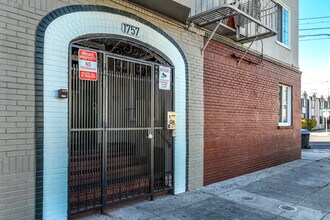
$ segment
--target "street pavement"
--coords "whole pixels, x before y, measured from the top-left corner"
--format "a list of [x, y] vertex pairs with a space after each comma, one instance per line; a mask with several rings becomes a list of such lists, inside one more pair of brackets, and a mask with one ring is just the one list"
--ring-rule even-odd
[[199, 189], [176, 195], [168, 195], [157, 198], [153, 201], [147, 201], [141, 202], [115, 209], [109, 210], [106, 215], [95, 215], [83, 218], [83, 220], [102, 219], [174, 219], [249, 219], [253, 220], [262, 219], [282, 220], [286, 219], [309, 220], [330, 220], [330, 149], [310, 149], [306, 150], [302, 150], [302, 159], [266, 169], [203, 187]]
[[313, 149], [330, 149], [330, 129], [328, 133], [327, 133], [323, 130], [319, 131], [312, 131], [310, 134], [310, 147]]

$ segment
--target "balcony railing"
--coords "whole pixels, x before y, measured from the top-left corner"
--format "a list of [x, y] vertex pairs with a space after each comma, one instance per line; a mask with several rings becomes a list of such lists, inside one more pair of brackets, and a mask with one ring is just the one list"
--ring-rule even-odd
[[270, 37], [276, 35], [277, 19], [277, 4], [272, 0], [200, 0], [192, 0], [191, 11], [191, 15], [188, 19], [188, 23], [192, 23], [196, 25], [210, 30], [239, 42], [244, 43], [251, 42], [258, 39], [258, 40]]

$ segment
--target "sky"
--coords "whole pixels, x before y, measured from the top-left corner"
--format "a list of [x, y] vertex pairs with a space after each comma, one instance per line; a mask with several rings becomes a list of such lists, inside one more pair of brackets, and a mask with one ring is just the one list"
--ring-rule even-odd
[[[299, 0], [299, 65], [302, 72], [302, 91], [306, 91], [311, 96], [314, 92], [319, 97], [322, 95], [326, 97], [330, 95], [330, 0]], [[318, 35], [320, 34], [329, 34], [328, 36], [304, 36], [307, 35]], [[316, 28], [325, 28], [327, 29], [305, 30], [302, 29], [314, 29]], [[327, 39], [320, 39], [325, 38]]]

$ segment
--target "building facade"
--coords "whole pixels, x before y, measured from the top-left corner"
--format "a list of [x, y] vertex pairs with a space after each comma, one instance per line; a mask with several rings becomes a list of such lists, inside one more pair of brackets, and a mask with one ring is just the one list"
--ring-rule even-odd
[[309, 118], [309, 114], [310, 116], [309, 111], [310, 113], [309, 108], [309, 101], [308, 96], [306, 92], [303, 92], [302, 96], [301, 94], [301, 118]]
[[329, 107], [329, 97], [325, 98], [324, 98], [322, 94], [319, 98], [316, 93], [313, 93], [313, 95], [309, 96], [305, 90], [301, 96], [301, 117], [307, 119], [315, 119], [317, 123], [316, 127], [313, 128], [313, 130], [325, 129], [326, 123], [324, 116], [323, 118], [323, 113], [324, 111], [328, 111]]
[[235, 1], [161, 1], [155, 5], [153, 1], [125, 0], [94, 1], [80, 0], [22, 1], [6, 0], [0, 2], [0, 67], [0, 115], [0, 215], [7, 219], [65, 219], [96, 210], [103, 210], [118, 204], [166, 193], [180, 193], [236, 176], [300, 158], [300, 72], [298, 68], [298, 1], [243, 1], [239, 4]]

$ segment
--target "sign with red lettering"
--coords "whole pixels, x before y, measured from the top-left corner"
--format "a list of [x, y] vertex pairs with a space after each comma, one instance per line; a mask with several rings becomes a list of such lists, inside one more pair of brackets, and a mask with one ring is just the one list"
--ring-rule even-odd
[[79, 50], [78, 54], [79, 64], [79, 79], [83, 80], [96, 81], [97, 81], [98, 77], [97, 72], [97, 52], [80, 49]]

